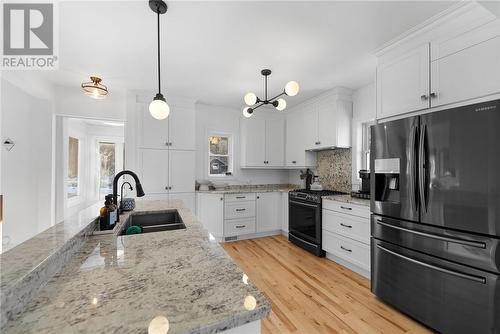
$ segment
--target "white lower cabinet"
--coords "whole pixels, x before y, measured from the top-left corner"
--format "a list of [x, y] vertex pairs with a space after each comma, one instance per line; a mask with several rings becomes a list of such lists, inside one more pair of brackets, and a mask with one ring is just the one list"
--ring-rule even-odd
[[266, 192], [264, 193], [213, 194], [209, 193], [198, 193], [196, 197], [197, 203], [197, 214], [198, 218], [205, 227], [217, 240], [224, 241], [228, 241], [281, 233], [284, 218], [283, 213], [283, 196], [281, 192]]
[[355, 204], [327, 200], [323, 201], [322, 220], [322, 247], [327, 253], [327, 257], [336, 261], [354, 271], [368, 277], [370, 270], [370, 230], [369, 207]]
[[195, 193], [193, 192], [191, 193], [169, 193], [168, 198], [170, 200], [181, 200], [186, 208], [187, 208], [192, 212], [194, 213], [196, 208], [195, 203]]

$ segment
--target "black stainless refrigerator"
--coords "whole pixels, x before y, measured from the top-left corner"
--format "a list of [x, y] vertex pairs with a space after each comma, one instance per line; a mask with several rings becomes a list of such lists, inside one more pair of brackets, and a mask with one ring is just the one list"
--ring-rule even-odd
[[378, 124], [371, 127], [371, 269], [371, 291], [382, 300], [437, 331], [444, 333], [500, 333], [500, 99]]

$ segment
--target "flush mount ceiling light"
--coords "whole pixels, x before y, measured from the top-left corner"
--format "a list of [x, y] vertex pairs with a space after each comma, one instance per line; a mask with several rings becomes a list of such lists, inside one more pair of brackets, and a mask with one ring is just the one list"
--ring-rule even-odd
[[244, 97], [244, 101], [250, 107], [245, 107], [243, 110], [243, 115], [248, 118], [252, 116], [254, 110], [264, 105], [272, 104], [279, 112], [285, 109], [287, 104], [285, 99], [279, 97], [283, 96], [281, 95], [293, 96], [297, 95], [300, 89], [299, 84], [295, 81], [289, 81], [285, 86], [283, 92], [276, 96], [272, 98], [268, 99], [268, 77], [272, 72], [268, 69], [264, 69], [260, 72], [265, 78], [265, 97], [262, 101], [255, 93], [251, 92], [247, 93]]
[[164, 97], [161, 92], [161, 84], [160, 61], [160, 14], [166, 13], [167, 9], [167, 5], [164, 1], [160, 0], [149, 0], [149, 6], [153, 12], [157, 13], [157, 31], [158, 61], [157, 65], [158, 69], [158, 92], [149, 106], [149, 111], [152, 117], [159, 120], [162, 120], [168, 117], [170, 112], [170, 109]]
[[102, 79], [98, 77], [94, 76], [90, 76], [91, 82], [85, 82], [81, 84], [82, 89], [84, 90], [85, 94], [92, 98], [97, 99], [104, 99], [108, 94], [108, 90], [106, 86], [102, 84], [101, 83]]

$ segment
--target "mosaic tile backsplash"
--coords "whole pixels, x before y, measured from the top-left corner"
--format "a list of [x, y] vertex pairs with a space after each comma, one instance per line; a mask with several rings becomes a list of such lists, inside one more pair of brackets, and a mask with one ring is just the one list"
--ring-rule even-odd
[[317, 154], [317, 160], [316, 173], [319, 177], [320, 182], [323, 186], [324, 189], [328, 189], [350, 193], [352, 188], [351, 153], [351, 148], [338, 148], [333, 150], [319, 151]]

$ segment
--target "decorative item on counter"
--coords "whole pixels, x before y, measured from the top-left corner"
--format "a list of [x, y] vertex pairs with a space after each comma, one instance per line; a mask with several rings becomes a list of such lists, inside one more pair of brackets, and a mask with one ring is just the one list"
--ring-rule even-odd
[[128, 182], [123, 182], [123, 183], [121, 187], [120, 199], [121, 197], [120, 206], [120, 211], [130, 211], [134, 209], [135, 207], [135, 200], [132, 198], [124, 198], [123, 195], [123, 189], [125, 185], [128, 185], [129, 186], [129, 190], [132, 191], [133, 189], [132, 185]]
[[314, 177], [314, 181], [311, 185], [310, 189], [315, 191], [319, 191], [323, 190], [323, 187], [319, 181], [319, 176], [315, 175]]
[[117, 206], [113, 202], [113, 195], [106, 195], [105, 200], [104, 207], [100, 208], [100, 213], [99, 222], [101, 231], [113, 229], [117, 218]]
[[199, 184], [199, 190], [202, 191], [206, 191], [210, 190], [210, 186], [211, 182], [207, 180], [200, 180], [196, 182]]
[[223, 183], [213, 182], [212, 184], [216, 191], [217, 190], [224, 190], [230, 185], [227, 183]]
[[305, 180], [305, 188], [306, 190], [310, 190], [313, 175], [312, 171], [308, 168], [304, 173], [301, 169], [300, 174], [300, 178], [301, 180]]

